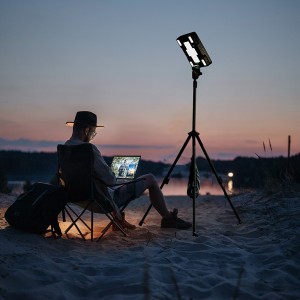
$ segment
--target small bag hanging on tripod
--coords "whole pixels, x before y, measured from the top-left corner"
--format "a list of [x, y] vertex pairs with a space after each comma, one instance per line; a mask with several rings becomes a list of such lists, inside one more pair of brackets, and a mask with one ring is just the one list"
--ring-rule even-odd
[[[195, 197], [194, 196], [194, 190], [195, 188], [195, 193], [196, 199], [199, 195], [200, 185], [200, 177], [196, 163], [194, 165], [192, 161], [190, 167], [189, 181], [188, 179], [187, 195], [191, 198]], [[195, 175], [196, 180], [194, 183], [194, 173]]]

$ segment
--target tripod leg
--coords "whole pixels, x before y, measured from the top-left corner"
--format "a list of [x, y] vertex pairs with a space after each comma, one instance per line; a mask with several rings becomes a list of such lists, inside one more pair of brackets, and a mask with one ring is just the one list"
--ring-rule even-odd
[[[165, 184], [168, 184], [169, 180], [169, 178], [172, 172], [178, 161], [185, 149], [188, 144], [190, 139], [191, 139], [191, 131], [188, 136], [181, 149], [172, 165], [167, 174], [163, 180], [162, 185], [161, 183], [160, 189], [162, 189]], [[139, 226], [143, 226], [141, 225], [143, 224], [145, 219], [150, 211], [152, 207], [152, 204], [150, 204], [148, 208], [143, 217], [139, 223]]]
[[193, 226], [192, 224], [193, 232], [193, 236], [198, 236], [196, 232], [196, 228], [195, 213], [196, 193], [196, 173], [195, 169], [196, 161], [196, 149], [195, 134], [193, 134], [192, 143], [192, 163], [194, 167], [193, 168], [193, 175], [192, 173], [194, 185], [193, 192]]
[[218, 175], [210, 159], [202, 142], [199, 136], [200, 135], [196, 135], [196, 137], [201, 148], [212, 170], [219, 184], [222, 189], [224, 194], [228, 201], [231, 207], [237, 218], [239, 223], [241, 223], [241, 221], [230, 199], [222, 183], [221, 179]]
[[178, 161], [185, 149], [188, 144], [190, 139], [191, 139], [191, 134], [190, 132], [180, 151], [177, 156], [168, 172], [163, 181], [160, 187], [162, 189], [165, 184], [168, 184], [169, 180], [169, 178], [172, 172]]

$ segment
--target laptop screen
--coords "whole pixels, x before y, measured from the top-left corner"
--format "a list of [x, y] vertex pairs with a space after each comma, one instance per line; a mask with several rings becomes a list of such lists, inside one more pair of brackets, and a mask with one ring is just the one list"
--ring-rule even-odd
[[136, 172], [141, 156], [114, 156], [112, 162], [111, 167], [113, 172], [114, 172], [117, 179], [133, 179], [135, 178]]

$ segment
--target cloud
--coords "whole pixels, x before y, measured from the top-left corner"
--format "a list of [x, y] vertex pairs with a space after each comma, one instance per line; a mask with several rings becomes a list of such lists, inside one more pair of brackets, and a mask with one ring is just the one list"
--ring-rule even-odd
[[255, 145], [259, 144], [259, 141], [255, 140], [248, 139], [244, 141], [246, 142], [244, 143], [248, 144]]
[[[33, 151], [45, 151], [50, 152], [56, 151], [57, 144], [63, 144], [65, 141], [58, 141], [40, 140], [22, 139], [24, 138], [12, 140], [0, 138], [0, 149], [4, 150], [8, 150]], [[112, 149], [145, 149], [160, 150], [169, 149], [174, 146], [168, 145], [143, 145], [135, 144], [131, 145], [117, 144], [104, 144], [102, 145], [95, 145], [101, 148]]]
[[218, 158], [216, 159], [226, 159], [230, 160], [233, 159], [239, 155], [237, 153], [229, 152], [219, 152], [214, 155]]
[[62, 141], [54, 141], [40, 140], [36, 141], [36, 140], [25, 139], [21, 138], [21, 139], [12, 140], [1, 138], [0, 139], [0, 149], [5, 150], [11, 150], [32, 151], [56, 151], [57, 144], [60, 144], [64, 142]]
[[102, 145], [95, 145], [102, 148], [106, 148], [123, 149], [156, 149], [154, 150], [168, 149], [172, 148], [175, 146], [167, 145], [141, 145], [135, 144], [131, 145], [117, 144], [104, 144]]

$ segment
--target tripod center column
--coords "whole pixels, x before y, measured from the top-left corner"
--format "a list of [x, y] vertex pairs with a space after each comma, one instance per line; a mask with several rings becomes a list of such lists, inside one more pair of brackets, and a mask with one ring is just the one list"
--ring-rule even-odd
[[196, 126], [196, 93], [197, 85], [197, 81], [194, 77], [193, 84], [193, 112], [192, 129], [194, 133]]

